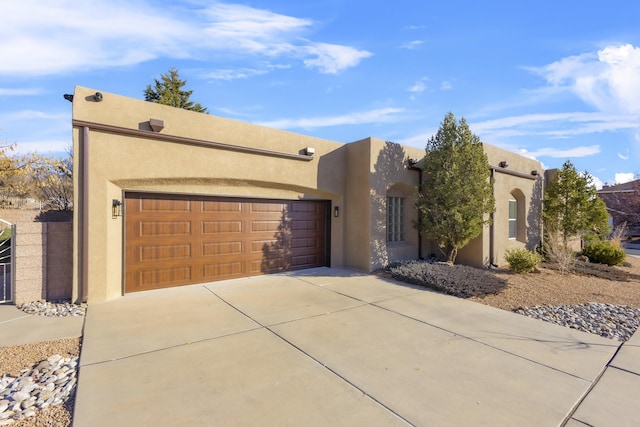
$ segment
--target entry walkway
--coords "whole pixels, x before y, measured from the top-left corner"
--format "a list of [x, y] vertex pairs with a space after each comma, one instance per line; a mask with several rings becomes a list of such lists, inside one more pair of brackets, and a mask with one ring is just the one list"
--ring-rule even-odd
[[12, 346], [66, 338], [75, 338], [81, 336], [85, 318], [81, 316], [73, 317], [48, 317], [31, 315], [18, 310], [14, 305], [4, 304], [0, 304], [0, 346]]
[[623, 425], [638, 421], [640, 410], [632, 399], [639, 395], [640, 350], [638, 341], [629, 341], [605, 370], [621, 343], [493, 308], [349, 270], [323, 268], [291, 274], [265, 276], [133, 294], [108, 303], [90, 305], [87, 314], [73, 426], [243, 425], [368, 426], [409, 425], [432, 426], [492, 426]]

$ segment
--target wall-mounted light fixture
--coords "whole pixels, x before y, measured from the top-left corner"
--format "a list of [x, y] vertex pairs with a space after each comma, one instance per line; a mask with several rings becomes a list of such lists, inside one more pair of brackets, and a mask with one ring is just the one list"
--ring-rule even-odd
[[113, 199], [112, 202], [112, 218], [117, 218], [121, 216], [122, 216], [122, 203], [121, 201], [117, 199]]
[[93, 96], [94, 100], [97, 102], [101, 102], [103, 99], [103, 94], [100, 92], [96, 92]]
[[537, 176], [539, 173], [539, 171], [537, 170], [532, 170], [531, 173], [532, 176]]
[[340, 210], [338, 206], [335, 206], [334, 209], [334, 217], [338, 218], [340, 214]]
[[65, 100], [70, 101], [68, 102], [73, 102], [74, 95], [72, 94], [64, 94], [63, 96]]
[[499, 164], [500, 167], [503, 168], [507, 168], [509, 166], [509, 162], [507, 161], [501, 161]]
[[313, 156], [315, 153], [315, 149], [312, 147], [306, 147], [304, 150], [304, 154], [308, 156]]

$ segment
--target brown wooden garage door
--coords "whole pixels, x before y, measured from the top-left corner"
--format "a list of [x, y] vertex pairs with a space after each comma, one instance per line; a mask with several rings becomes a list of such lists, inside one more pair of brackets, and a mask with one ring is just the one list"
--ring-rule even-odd
[[127, 193], [125, 197], [125, 225], [126, 268], [125, 293], [291, 270], [310, 268], [327, 265], [328, 251], [327, 227], [328, 201], [299, 201], [204, 197]]

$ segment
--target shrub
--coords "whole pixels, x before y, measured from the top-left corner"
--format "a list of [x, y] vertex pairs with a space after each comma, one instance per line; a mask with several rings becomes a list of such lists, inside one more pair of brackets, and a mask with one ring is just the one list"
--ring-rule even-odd
[[542, 259], [538, 254], [524, 249], [508, 249], [505, 253], [505, 258], [512, 270], [518, 273], [527, 273], [532, 271], [541, 263]]
[[626, 255], [623, 249], [615, 246], [610, 241], [599, 241], [588, 244], [584, 247], [582, 254], [588, 257], [591, 262], [605, 264], [610, 266], [619, 265], [626, 259]]
[[561, 274], [563, 274], [572, 270], [575, 264], [575, 251], [569, 246], [565, 246], [561, 241], [558, 233], [551, 230], [545, 230], [545, 239], [542, 245], [542, 254], [545, 260], [554, 265], [560, 270]]

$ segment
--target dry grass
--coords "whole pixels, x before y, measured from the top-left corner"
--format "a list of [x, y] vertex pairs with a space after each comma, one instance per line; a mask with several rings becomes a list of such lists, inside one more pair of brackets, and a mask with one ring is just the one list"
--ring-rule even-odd
[[417, 263], [409, 263], [389, 268], [387, 272], [397, 279], [426, 286], [435, 290], [509, 311], [522, 307], [542, 305], [579, 304], [591, 302], [608, 303], [640, 308], [640, 258], [629, 257], [623, 266], [614, 267], [577, 261], [572, 273], [562, 273], [553, 265], [543, 264], [536, 273], [524, 274], [514, 273], [507, 269], [485, 270], [456, 265]]

